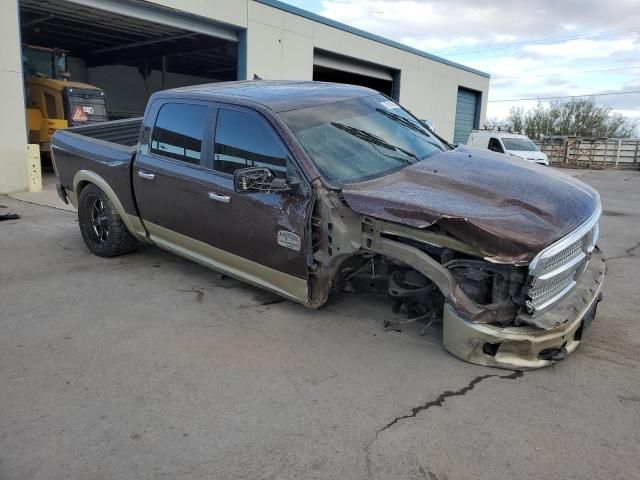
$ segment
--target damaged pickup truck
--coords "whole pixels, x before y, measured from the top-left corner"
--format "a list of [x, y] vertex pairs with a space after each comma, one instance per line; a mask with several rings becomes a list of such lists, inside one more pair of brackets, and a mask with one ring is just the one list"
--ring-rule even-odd
[[52, 150], [60, 197], [77, 207], [81, 234], [92, 253], [106, 257], [130, 253], [138, 242], [150, 243], [310, 307], [321, 307], [336, 290], [385, 294], [398, 318], [443, 321], [443, 345], [449, 352], [472, 363], [514, 369], [545, 367], [574, 351], [596, 312], [605, 273], [604, 259], [596, 244], [601, 204], [596, 190], [559, 172], [488, 151], [448, 146], [394, 101], [368, 88], [317, 82], [251, 81], [194, 86], [155, 93], [149, 101], [144, 118], [110, 122], [58, 131], [53, 137]]

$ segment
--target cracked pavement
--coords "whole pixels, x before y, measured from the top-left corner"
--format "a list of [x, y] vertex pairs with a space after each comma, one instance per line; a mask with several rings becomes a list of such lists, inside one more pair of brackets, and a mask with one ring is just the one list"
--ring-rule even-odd
[[604, 205], [600, 246], [609, 260], [604, 296], [598, 315], [577, 351], [555, 366], [523, 374], [468, 365], [442, 350], [439, 325], [434, 323], [423, 337], [417, 324], [386, 332], [381, 325], [393, 315], [381, 299], [342, 294], [320, 311], [311, 311], [151, 247], [131, 255], [107, 260], [90, 255], [81, 241], [74, 213], [0, 197], [0, 211], [20, 213], [22, 219], [0, 222], [0, 449], [0, 480], [57, 479], [393, 479], [622, 478], [640, 478], [640, 338], [638, 289], [640, 226], [640, 172], [580, 171], [580, 178], [600, 190]]
[[411, 413], [403, 416], [397, 417], [376, 432], [376, 439], [379, 434], [395, 425], [400, 421], [409, 418], [413, 418], [417, 416], [417, 414], [432, 407], [441, 407], [448, 397], [462, 396], [474, 389], [477, 384], [489, 378], [510, 379], [515, 379], [520, 378], [524, 373], [520, 371], [514, 371], [510, 374], [506, 375], [497, 375], [493, 374], [477, 376], [466, 385], [460, 389], [455, 391], [448, 390], [440, 394], [436, 399], [425, 403], [411, 409]]

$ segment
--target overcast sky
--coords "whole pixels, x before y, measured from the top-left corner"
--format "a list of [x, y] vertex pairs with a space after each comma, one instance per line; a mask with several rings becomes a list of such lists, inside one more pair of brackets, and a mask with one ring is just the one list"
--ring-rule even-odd
[[[502, 99], [534, 98], [626, 91], [640, 91], [640, 0], [449, 0], [284, 0], [288, 3], [336, 20], [478, 69], [491, 74], [488, 117], [504, 118], [512, 106], [534, 107], [537, 101], [495, 102]], [[599, 103], [610, 106], [622, 114], [640, 119], [640, 94], [595, 97]]]

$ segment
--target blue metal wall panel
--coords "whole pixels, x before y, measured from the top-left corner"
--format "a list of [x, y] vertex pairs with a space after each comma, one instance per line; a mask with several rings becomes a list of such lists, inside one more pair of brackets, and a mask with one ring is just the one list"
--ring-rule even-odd
[[458, 88], [454, 134], [453, 143], [466, 143], [472, 130], [478, 127], [476, 123], [478, 118], [479, 99], [478, 92], [471, 91], [463, 88]]

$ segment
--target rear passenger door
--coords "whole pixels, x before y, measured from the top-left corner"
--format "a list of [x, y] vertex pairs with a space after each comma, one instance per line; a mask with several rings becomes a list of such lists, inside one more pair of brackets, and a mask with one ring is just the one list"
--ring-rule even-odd
[[140, 146], [133, 165], [132, 180], [139, 212], [151, 239], [159, 243], [165, 242], [177, 247], [184, 247], [186, 238], [204, 240], [205, 234], [202, 224], [202, 209], [209, 207], [208, 187], [203, 180], [211, 166], [212, 155], [211, 126], [215, 113], [204, 103], [187, 103], [179, 101], [172, 101], [154, 106], [149, 114], [156, 120], [145, 126], [145, 137]]

